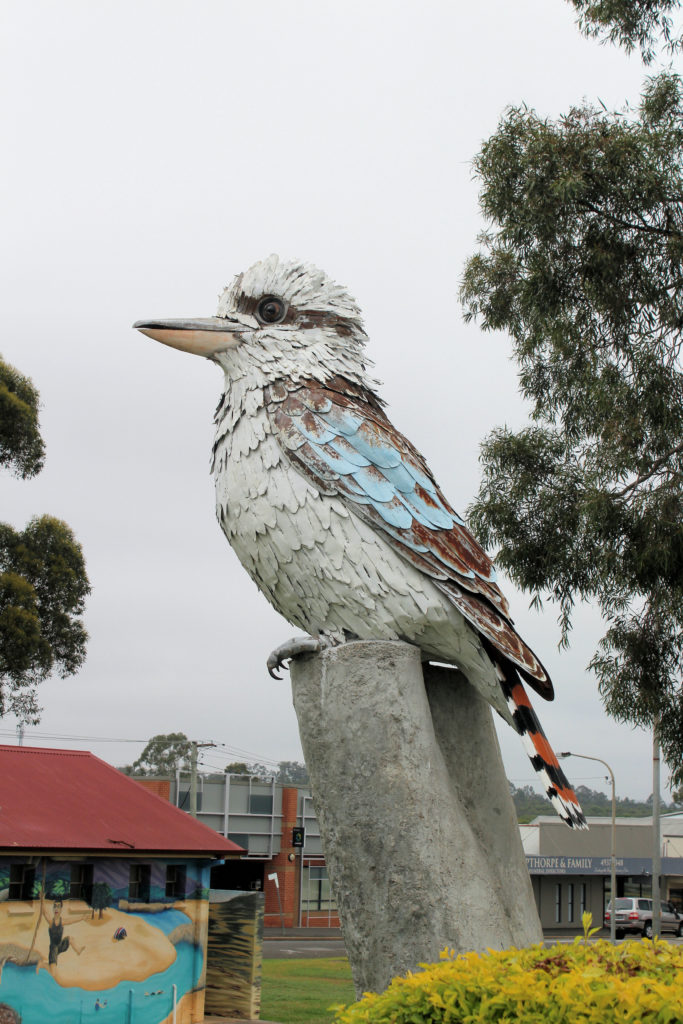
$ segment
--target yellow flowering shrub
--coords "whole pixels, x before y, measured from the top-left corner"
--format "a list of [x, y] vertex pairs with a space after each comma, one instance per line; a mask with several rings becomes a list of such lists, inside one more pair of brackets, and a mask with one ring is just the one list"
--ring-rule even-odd
[[683, 948], [660, 941], [634, 941], [613, 946], [603, 939], [590, 944], [578, 938], [570, 945], [558, 944], [549, 948], [539, 945], [523, 949], [456, 955], [446, 950], [439, 964], [422, 966], [421, 971], [395, 979], [382, 994], [367, 994], [356, 1004], [337, 1008], [336, 1024], [494, 1024], [680, 1024], [683, 1020]]

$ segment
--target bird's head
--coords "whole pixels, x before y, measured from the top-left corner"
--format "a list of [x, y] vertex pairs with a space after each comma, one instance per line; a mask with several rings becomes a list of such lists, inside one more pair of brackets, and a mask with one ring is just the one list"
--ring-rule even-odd
[[273, 254], [236, 277], [220, 296], [216, 317], [137, 321], [133, 326], [150, 337], [170, 346], [208, 358], [222, 366], [228, 378], [241, 377], [246, 373], [271, 381], [281, 377], [326, 379], [340, 373], [368, 387], [369, 383], [365, 372], [368, 361], [363, 352], [366, 337], [359, 308], [349, 293], [316, 267], [296, 262], [284, 262]]

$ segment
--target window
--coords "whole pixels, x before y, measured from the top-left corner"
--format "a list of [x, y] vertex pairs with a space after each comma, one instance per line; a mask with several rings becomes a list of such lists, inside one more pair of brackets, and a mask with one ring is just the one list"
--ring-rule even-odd
[[186, 866], [169, 864], [166, 868], [166, 876], [165, 895], [167, 898], [182, 899], [186, 896]]
[[249, 835], [247, 834], [229, 832], [227, 838], [248, 852], [249, 846]]
[[669, 897], [675, 908], [680, 912], [681, 908], [683, 908], [683, 888], [669, 888]]
[[273, 810], [273, 799], [272, 794], [263, 794], [251, 793], [249, 799], [249, 813], [254, 814], [271, 815]]
[[567, 888], [567, 922], [574, 922], [574, 883], [568, 883]]
[[304, 875], [302, 909], [309, 911], [326, 911], [335, 909], [336, 905], [332, 897], [326, 866], [312, 866], [304, 869]]
[[72, 899], [82, 899], [90, 905], [92, 901], [93, 879], [93, 864], [72, 864], [71, 868], [69, 897]]
[[562, 883], [557, 883], [554, 888], [555, 894], [555, 923], [562, 923]]
[[146, 903], [150, 902], [151, 865], [141, 864], [131, 864], [130, 868], [129, 885], [129, 900]]
[[16, 900], [29, 901], [33, 899], [33, 892], [35, 881], [35, 867], [24, 864], [14, 864], [10, 866], [9, 887], [8, 900]]
[[[179, 808], [189, 812], [191, 805], [191, 792], [190, 788], [186, 788], [180, 787], [178, 795], [178, 806]], [[202, 809], [202, 791], [198, 788], [196, 796], [196, 808], [199, 813]]]
[[581, 883], [580, 888], [580, 893], [579, 897], [580, 901], [580, 914], [582, 915], [587, 909], [587, 887], [586, 883]]

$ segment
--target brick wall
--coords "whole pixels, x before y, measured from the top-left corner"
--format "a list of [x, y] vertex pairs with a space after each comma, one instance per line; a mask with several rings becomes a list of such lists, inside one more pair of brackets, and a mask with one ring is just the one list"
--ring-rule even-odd
[[[300, 858], [297, 851], [291, 846], [292, 830], [297, 824], [297, 814], [298, 792], [296, 788], [285, 787], [282, 791], [282, 841], [280, 853], [268, 863], [265, 880], [265, 927], [279, 927], [283, 918], [285, 927], [289, 928], [298, 926], [298, 905]], [[282, 909], [282, 920], [278, 901], [278, 894], [274, 881], [269, 880], [267, 875], [275, 872], [278, 877], [280, 898]], [[290, 854], [294, 854], [294, 860], [289, 860]]]
[[153, 778], [147, 779], [135, 776], [134, 780], [146, 789], [165, 800], [170, 802], [170, 779], [157, 779]]

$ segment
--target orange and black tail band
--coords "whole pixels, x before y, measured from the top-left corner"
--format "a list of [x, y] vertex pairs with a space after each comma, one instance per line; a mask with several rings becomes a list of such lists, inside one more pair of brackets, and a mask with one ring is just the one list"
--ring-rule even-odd
[[500, 683], [514, 724], [521, 737], [534, 770], [542, 777], [546, 793], [558, 814], [569, 827], [583, 829], [588, 827], [576, 795], [560, 766], [556, 756], [544, 733], [539, 720], [534, 711], [522, 683], [511, 665], [502, 666], [498, 663]]

